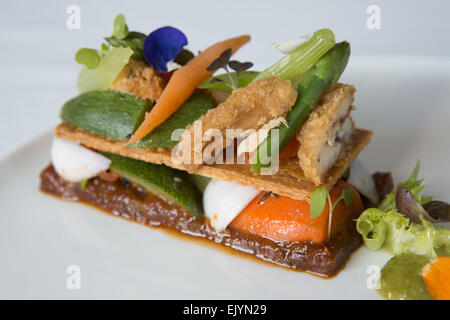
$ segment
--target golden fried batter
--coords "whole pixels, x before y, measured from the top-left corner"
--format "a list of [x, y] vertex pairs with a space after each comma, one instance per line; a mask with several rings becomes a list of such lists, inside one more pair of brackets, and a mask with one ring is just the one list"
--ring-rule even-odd
[[[238, 137], [244, 137], [248, 135], [245, 131], [251, 129], [257, 130], [269, 121], [286, 115], [295, 102], [297, 97], [297, 93], [294, 89], [289, 81], [276, 77], [272, 77], [267, 79], [256, 81], [248, 86], [243, 88], [236, 89], [225, 101], [209, 111], [199, 119], [202, 127], [201, 133], [202, 137], [209, 129], [219, 130], [225, 138], [225, 129], [240, 129], [242, 134]], [[179, 147], [183, 146], [183, 140], [192, 137], [187, 141], [193, 141], [194, 133], [194, 125], [189, 125], [186, 130], [180, 137]], [[202, 149], [209, 142], [207, 141], [202, 141]]]
[[164, 88], [164, 80], [158, 75], [156, 73], [153, 68], [144, 63], [143, 61], [131, 60], [124, 68], [111, 85], [110, 89], [134, 94], [145, 99], [157, 100], [161, 94]]
[[322, 98], [319, 104], [316, 108], [310, 115], [297, 136], [300, 146], [298, 152], [299, 162], [305, 176], [317, 185], [323, 184], [328, 171], [334, 164], [349, 142], [353, 133], [355, 126], [350, 114], [354, 97], [355, 88], [351, 85], [335, 84]]

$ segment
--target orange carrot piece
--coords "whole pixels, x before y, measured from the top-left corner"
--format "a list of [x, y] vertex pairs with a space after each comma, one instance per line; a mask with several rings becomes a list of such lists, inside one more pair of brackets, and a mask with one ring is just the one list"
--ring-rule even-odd
[[450, 300], [450, 257], [437, 257], [423, 268], [422, 273], [422, 277], [427, 288], [433, 300]]
[[198, 85], [214, 73], [206, 70], [213, 61], [218, 58], [224, 50], [231, 48], [233, 54], [243, 45], [250, 40], [250, 36], [244, 34], [243, 36], [232, 38], [215, 44], [200, 53], [195, 57], [189, 61], [186, 65], [174, 72], [168, 83], [153, 109], [147, 113], [143, 122], [128, 142], [128, 144], [134, 143], [144, 137], [171, 116], [191, 95]]
[[[231, 222], [230, 227], [237, 230], [267, 238], [276, 241], [311, 241], [317, 243], [322, 243], [328, 240], [329, 208], [327, 204], [322, 214], [314, 219], [310, 219], [310, 203], [306, 201], [295, 200], [284, 196], [278, 196], [278, 198], [272, 195], [266, 199], [261, 203], [262, 192], [248, 204], [246, 208]], [[340, 196], [343, 189], [348, 188], [353, 191], [355, 198], [349, 206], [346, 206], [343, 200], [338, 203], [333, 211], [331, 236], [335, 235], [348, 220], [354, 218], [363, 211], [363, 206], [359, 194], [347, 183], [341, 180], [331, 189], [330, 194], [333, 202]]]
[[287, 159], [289, 159], [297, 156], [299, 147], [300, 145], [295, 135], [290, 141], [286, 147], [284, 149], [280, 155], [280, 160]]
[[[282, 152], [279, 157], [279, 160], [290, 159], [297, 156], [299, 147], [300, 145], [298, 141], [295, 136], [294, 136]], [[253, 163], [255, 154], [256, 154], [257, 150], [257, 149], [252, 152], [247, 154], [248, 159], [249, 159], [248, 163]]]

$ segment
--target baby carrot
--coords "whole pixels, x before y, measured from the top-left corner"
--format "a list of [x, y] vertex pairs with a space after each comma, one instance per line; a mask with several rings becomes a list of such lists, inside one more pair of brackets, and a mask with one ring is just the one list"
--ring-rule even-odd
[[163, 92], [153, 109], [146, 115], [144, 120], [137, 130], [127, 143], [129, 144], [133, 143], [145, 136], [171, 116], [191, 95], [200, 83], [212, 75], [212, 72], [206, 70], [213, 61], [219, 57], [222, 52], [230, 48], [232, 49], [232, 53], [235, 53], [239, 48], [250, 40], [250, 36], [244, 34], [243, 36], [232, 38], [215, 44], [209, 47], [190, 60], [186, 65], [174, 72]]
[[[230, 227], [236, 230], [261, 236], [276, 241], [286, 241], [290, 242], [299, 241], [311, 241], [317, 243], [322, 243], [328, 240], [329, 209], [327, 204], [321, 215], [313, 219], [310, 216], [310, 203], [306, 201], [295, 200], [284, 196], [270, 196], [263, 200], [264, 191], [255, 198], [251, 201], [243, 211], [231, 222]], [[335, 235], [348, 220], [356, 217], [362, 212], [363, 206], [358, 193], [346, 182], [340, 180], [330, 191], [331, 198], [333, 202], [340, 196], [343, 189], [347, 188], [352, 190], [355, 196], [354, 199], [347, 207], [343, 201], [338, 202], [333, 212], [331, 236]]]

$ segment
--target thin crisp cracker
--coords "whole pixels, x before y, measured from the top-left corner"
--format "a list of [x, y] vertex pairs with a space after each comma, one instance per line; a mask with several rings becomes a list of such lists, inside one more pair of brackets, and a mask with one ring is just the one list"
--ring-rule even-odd
[[[308, 200], [316, 187], [312, 182], [306, 179], [299, 165], [297, 157], [280, 161], [279, 171], [272, 175], [262, 175], [252, 172], [250, 164], [220, 164], [193, 166], [187, 166], [173, 162], [171, 156], [172, 148], [144, 149], [127, 147], [125, 142], [110, 139], [76, 127], [64, 121], [56, 127], [54, 132], [56, 137], [63, 138], [73, 141], [80, 142], [87, 147], [157, 164], [164, 164], [170, 167], [213, 178], [229, 181], [237, 182], [244, 185], [249, 185], [255, 188], [300, 200]], [[351, 142], [346, 148], [334, 165], [329, 171], [324, 186], [329, 187], [333, 186], [362, 150], [370, 141], [373, 132], [362, 129], [355, 129]]]

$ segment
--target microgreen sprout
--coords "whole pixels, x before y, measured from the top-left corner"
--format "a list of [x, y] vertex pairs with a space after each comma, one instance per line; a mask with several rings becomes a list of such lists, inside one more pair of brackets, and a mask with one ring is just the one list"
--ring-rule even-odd
[[353, 193], [350, 189], [346, 188], [342, 190], [341, 195], [333, 203], [330, 195], [326, 187], [320, 187], [316, 188], [312, 194], [310, 204], [310, 217], [313, 219], [321, 215], [325, 207], [327, 200], [330, 209], [328, 229], [328, 237], [332, 236], [331, 235], [331, 231], [332, 215], [335, 208], [339, 201], [344, 200], [345, 205], [349, 205], [353, 201], [354, 197]]
[[105, 55], [103, 54], [111, 48], [130, 48], [133, 52], [132, 59], [137, 60], [144, 60], [157, 71], [162, 72], [169, 72], [167, 65], [170, 62], [175, 62], [181, 65], [185, 65], [194, 55], [188, 50], [182, 49], [187, 43], [187, 39], [181, 30], [168, 26], [157, 29], [152, 32], [148, 35], [138, 32], [129, 30], [126, 20], [123, 14], [119, 14], [114, 18], [112, 35], [103, 39], [107, 42], [101, 44], [101, 50], [89, 49], [83, 50], [76, 56], [75, 60], [79, 63], [84, 65], [89, 69], [96, 69]]
[[[143, 51], [143, 45], [146, 35], [142, 33], [134, 31], [129, 31], [125, 18], [122, 13], [115, 17], [113, 24], [113, 31], [111, 37], [105, 37], [104, 40], [112, 47], [125, 47], [123, 48], [130, 47], [133, 51], [133, 59], [140, 60], [144, 60]], [[103, 49], [104, 44], [102, 44]]]
[[114, 29], [111, 37], [105, 39], [108, 43], [108, 44], [104, 43], [101, 44], [100, 50], [88, 48], [82, 48], [77, 51], [75, 55], [75, 61], [80, 64], [85, 66], [89, 69], [96, 69], [100, 64], [105, 52], [109, 50], [109, 43], [110, 44], [117, 47], [122, 45], [116, 45], [116, 42], [120, 42], [128, 37], [129, 33], [125, 18], [123, 14], [118, 14], [115, 18], [113, 24]]
[[235, 60], [231, 60], [228, 65], [231, 66], [229, 67], [235, 71], [236, 71], [236, 82], [238, 83], [241, 72], [247, 70], [253, 66], [253, 63], [249, 62], [240, 62]]
[[126, 38], [129, 32], [128, 29], [125, 18], [123, 14], [118, 14], [115, 18], [113, 24], [114, 29], [113, 30], [112, 36], [116, 38], [117, 39], [122, 40]]
[[104, 51], [108, 51], [109, 49], [109, 45], [108, 45], [104, 43], [102, 43], [101, 46], [101, 50]]
[[76, 52], [75, 57], [76, 62], [80, 64], [84, 65], [89, 69], [95, 69], [100, 64], [101, 58], [101, 57], [97, 50], [88, 48], [81, 48]]
[[[239, 84], [239, 79], [241, 72], [245, 71], [253, 66], [253, 63], [249, 62], [240, 62], [236, 60], [229, 61], [231, 57], [232, 53], [231, 47], [223, 51], [220, 56], [211, 63], [207, 69], [209, 72], [215, 71], [221, 68], [225, 70], [229, 81], [228, 86], [235, 90]], [[223, 82], [223, 80], [219, 78], [213, 78], [210, 82]], [[235, 80], [230, 72], [228, 67], [235, 71]]]
[[230, 60], [232, 52], [232, 51], [231, 47], [222, 52], [220, 56], [211, 63], [207, 69], [207, 71], [211, 71], [209, 72], [215, 71], [218, 69], [223, 68], [228, 76], [229, 81], [232, 88], [236, 88], [236, 85], [230, 73], [228, 68], [228, 64]]
[[316, 188], [312, 194], [310, 202], [310, 215], [311, 219], [313, 219], [319, 216], [323, 211], [325, 207], [327, 199], [328, 191], [325, 187], [318, 187], [320, 188]]

